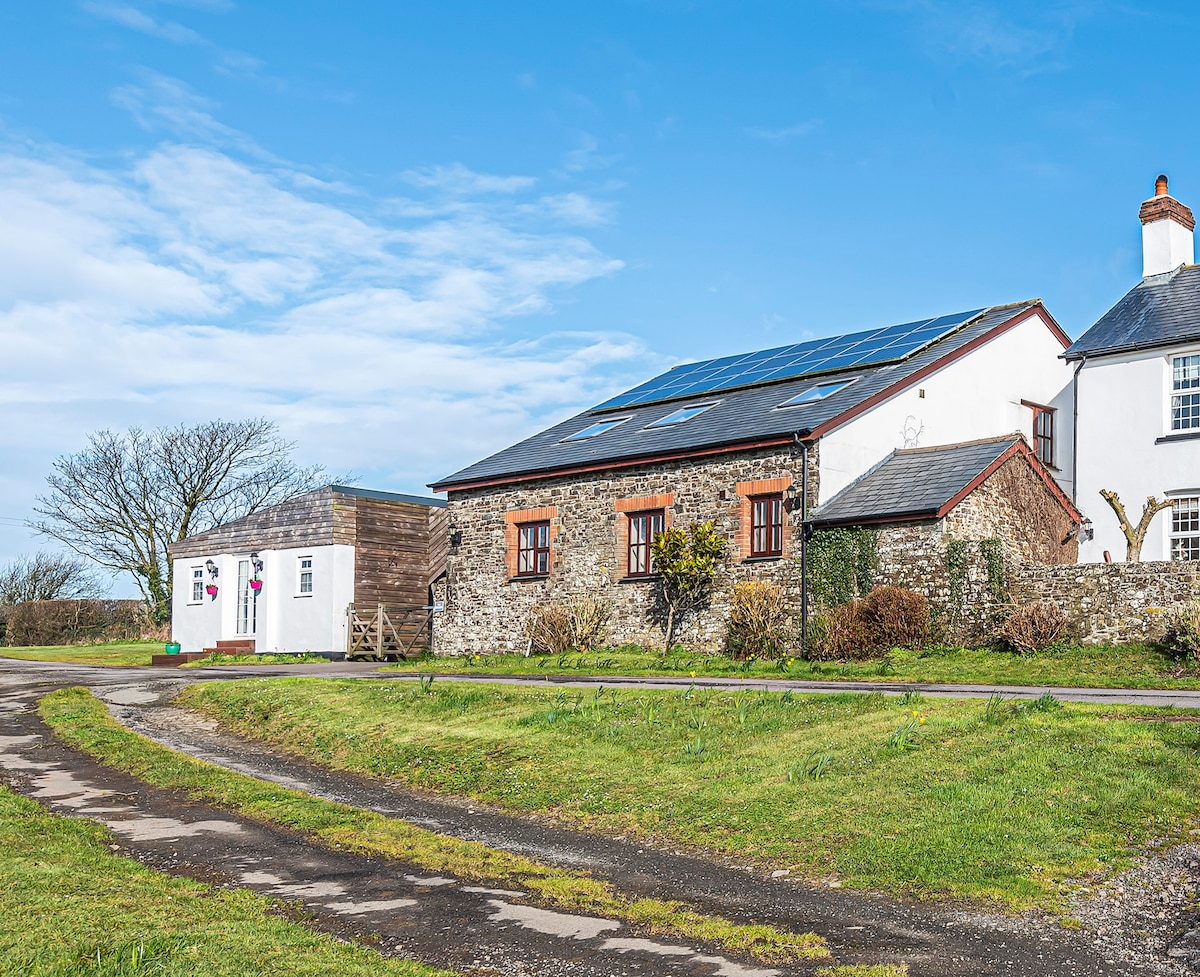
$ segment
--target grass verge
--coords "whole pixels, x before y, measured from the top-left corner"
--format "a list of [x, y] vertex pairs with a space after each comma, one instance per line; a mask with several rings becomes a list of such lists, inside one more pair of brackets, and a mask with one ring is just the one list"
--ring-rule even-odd
[[[181, 700], [236, 731], [328, 765], [621, 833], [648, 836], [818, 878], [835, 875], [847, 885], [923, 895], [993, 900], [1014, 908], [1057, 908], [1064, 880], [1126, 866], [1138, 848], [1152, 839], [1185, 837], [1200, 811], [1200, 713], [1061, 703], [1048, 696], [1036, 701], [889, 698], [879, 693], [812, 695], [690, 688], [676, 691], [587, 690], [432, 682], [347, 681], [296, 678], [209, 683], [187, 689]], [[1136, 717], [1189, 719], [1185, 722], [1137, 721]]]
[[811, 662], [795, 657], [771, 660], [736, 661], [722, 655], [693, 654], [679, 648], [668, 654], [644, 651], [633, 646], [551, 656], [505, 654], [462, 656], [416, 660], [391, 666], [399, 671], [444, 674], [543, 676], [570, 674], [706, 677], [724, 677], [936, 683], [1137, 688], [1200, 689], [1200, 672], [1181, 670], [1178, 663], [1154, 645], [1093, 646], [1067, 645], [1035, 655], [1024, 656], [987, 649], [968, 649], [936, 646], [917, 650], [896, 649], [879, 660], [859, 662]]
[[433, 977], [443, 973], [416, 963], [385, 958], [373, 950], [347, 945], [330, 936], [316, 934], [282, 917], [273, 901], [246, 891], [216, 891], [205, 885], [160, 874], [110, 852], [110, 832], [90, 821], [52, 816], [35, 803], [0, 787], [0, 955], [5, 973], [44, 977], [113, 977], [136, 974], [187, 977], [197, 974], [230, 977], [264, 973], [315, 977], [332, 973], [353, 977]]
[[624, 898], [612, 886], [587, 875], [544, 866], [523, 857], [421, 829], [407, 822], [321, 799], [239, 774], [167, 749], [120, 726], [87, 690], [78, 688], [54, 692], [40, 700], [39, 713], [63, 740], [104, 762], [155, 785], [178, 790], [246, 816], [296, 830], [333, 847], [401, 860], [433, 872], [526, 888], [554, 907], [618, 918], [646, 927], [651, 932], [705, 940], [767, 962], [828, 958], [824, 941], [818, 935], [786, 933], [770, 926], [738, 924], [694, 912], [678, 901]]
[[150, 666], [152, 654], [163, 653], [164, 642], [140, 642], [113, 642], [89, 645], [19, 647], [0, 647], [0, 657], [22, 660], [64, 662], [91, 665], [134, 666]]

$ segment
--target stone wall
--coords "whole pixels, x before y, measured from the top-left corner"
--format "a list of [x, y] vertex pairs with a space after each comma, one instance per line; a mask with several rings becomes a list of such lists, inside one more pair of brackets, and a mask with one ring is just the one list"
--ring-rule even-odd
[[[592, 473], [549, 477], [510, 485], [450, 492], [448, 517], [462, 533], [462, 543], [450, 553], [447, 575], [438, 595], [447, 601], [437, 626], [437, 651], [443, 655], [525, 650], [524, 620], [535, 604], [567, 601], [576, 595], [595, 594], [612, 604], [608, 641], [661, 647], [665, 635], [652, 614], [657, 588], [652, 580], [624, 578], [619, 501], [670, 495], [670, 517], [676, 527], [711, 519], [731, 543], [714, 585], [711, 608], [683, 619], [677, 640], [698, 651], [722, 648], [731, 586], [742, 579], [771, 579], [784, 587], [799, 606], [799, 566], [787, 555], [798, 551], [797, 513], [785, 514], [785, 557], [767, 560], [747, 560], [737, 549], [745, 505], [737, 490], [739, 483], [798, 479], [802, 464], [798, 447], [762, 449]], [[554, 539], [548, 576], [523, 580], [510, 574], [508, 563], [513, 534], [505, 515], [515, 510], [548, 510]], [[817, 447], [809, 450], [809, 494], [814, 505], [819, 491]]]
[[1075, 564], [1078, 558], [1078, 538], [1070, 532], [1075, 527], [1074, 519], [1024, 456], [1018, 453], [1009, 459], [947, 514], [945, 530], [957, 539], [980, 540], [995, 537], [1002, 540], [1007, 559], [1048, 564]]
[[1077, 635], [1088, 643], [1156, 641], [1162, 636], [1168, 611], [1176, 606], [1200, 598], [1200, 561], [1180, 561], [1074, 565], [1053, 567], [1027, 564], [1015, 568], [1010, 585], [1011, 596], [1018, 604], [1048, 601], [1060, 607], [1071, 620]]

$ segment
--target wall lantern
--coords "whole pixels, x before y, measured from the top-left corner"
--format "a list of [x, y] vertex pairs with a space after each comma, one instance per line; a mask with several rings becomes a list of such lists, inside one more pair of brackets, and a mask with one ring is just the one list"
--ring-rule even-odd
[[1094, 537], [1093, 525], [1091, 520], [1085, 517], [1080, 524], [1080, 542], [1092, 541]]
[[205, 566], [211, 578], [216, 579], [219, 574], [219, 570], [213, 559], [207, 559]]
[[794, 482], [787, 486], [785, 504], [788, 511], [795, 511], [800, 507], [801, 501], [801, 487], [798, 483]]
[[463, 532], [452, 522], [449, 527], [449, 542], [450, 546], [456, 548], [461, 544], [463, 537]]
[[253, 551], [248, 555], [255, 573], [261, 572], [264, 565], [262, 560], [261, 560], [257, 551]]

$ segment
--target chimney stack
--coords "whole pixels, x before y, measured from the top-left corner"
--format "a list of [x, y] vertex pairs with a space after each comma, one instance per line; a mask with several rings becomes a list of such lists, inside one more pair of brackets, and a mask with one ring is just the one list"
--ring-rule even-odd
[[1142, 225], [1143, 255], [1143, 276], [1148, 277], [1172, 271], [1183, 265], [1194, 264], [1194, 236], [1195, 220], [1191, 210], [1169, 195], [1167, 175], [1159, 174], [1155, 184], [1155, 195], [1141, 204], [1139, 215]]

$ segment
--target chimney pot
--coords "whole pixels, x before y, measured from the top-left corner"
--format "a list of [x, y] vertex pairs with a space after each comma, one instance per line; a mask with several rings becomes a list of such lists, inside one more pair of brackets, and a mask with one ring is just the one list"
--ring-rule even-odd
[[1156, 180], [1154, 196], [1140, 205], [1139, 216], [1142, 226], [1143, 260], [1143, 276], [1147, 278], [1173, 271], [1182, 265], [1191, 265], [1195, 262], [1193, 234], [1196, 222], [1191, 210], [1168, 193], [1168, 177], [1161, 173]]
[[1168, 177], [1164, 174], [1159, 174], [1156, 180], [1155, 187], [1155, 196], [1158, 197], [1168, 196]]

